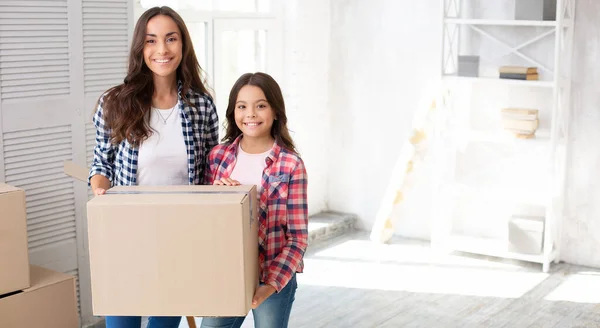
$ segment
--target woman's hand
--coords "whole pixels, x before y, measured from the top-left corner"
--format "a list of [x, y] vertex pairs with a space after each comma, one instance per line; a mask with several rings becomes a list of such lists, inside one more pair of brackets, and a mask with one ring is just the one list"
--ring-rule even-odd
[[111, 184], [109, 180], [104, 176], [98, 174], [93, 176], [92, 176], [90, 180], [90, 183], [93, 193], [95, 196], [104, 195], [106, 192], [111, 186]]
[[276, 292], [276, 288], [270, 285], [266, 284], [264, 285], [259, 285], [256, 290], [253, 298], [251, 306], [252, 306], [252, 309], [256, 309], [259, 306], [269, 297], [274, 293]]
[[234, 186], [241, 185], [241, 183], [239, 181], [228, 178], [222, 178], [218, 180], [213, 181], [213, 185], [217, 185]]
[[106, 189], [100, 188], [95, 188], [93, 192], [95, 196], [104, 195], [106, 193]]

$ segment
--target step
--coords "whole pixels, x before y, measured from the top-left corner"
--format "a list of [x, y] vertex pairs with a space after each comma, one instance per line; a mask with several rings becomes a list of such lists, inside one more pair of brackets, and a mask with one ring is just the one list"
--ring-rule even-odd
[[356, 215], [345, 213], [328, 211], [326, 212], [321, 212], [310, 216], [308, 226], [309, 236], [308, 241], [309, 245], [314, 244], [318, 244], [350, 232], [354, 230], [355, 223], [357, 219]]

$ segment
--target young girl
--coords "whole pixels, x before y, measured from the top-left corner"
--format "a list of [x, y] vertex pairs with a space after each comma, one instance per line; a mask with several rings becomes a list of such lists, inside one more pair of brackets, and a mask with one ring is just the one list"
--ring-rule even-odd
[[[249, 73], [241, 76], [232, 88], [226, 113], [226, 134], [224, 138], [225, 143], [214, 148], [209, 155], [209, 167], [207, 181], [217, 185], [228, 185], [251, 184], [257, 185], [260, 199], [258, 240], [259, 244], [260, 283], [255, 292], [252, 303], [255, 328], [278, 328], [287, 327], [291, 309], [297, 286], [295, 273], [303, 271], [303, 258], [307, 243], [307, 177], [304, 165], [296, 150], [287, 128], [287, 120], [282, 93], [276, 81], [269, 75], [262, 73]], [[201, 327], [240, 327], [245, 317], [231, 317], [227, 318], [203, 318]]]
[[[179, 15], [168, 7], [155, 7], [146, 11], [139, 19], [135, 27], [129, 58], [128, 72], [123, 84], [111, 88], [101, 97], [93, 120], [97, 129], [93, 163], [90, 172], [90, 185], [95, 195], [102, 195], [113, 185], [175, 185], [202, 184], [209, 150], [218, 143], [218, 119], [213, 102], [201, 80], [200, 69], [187, 28]], [[141, 328], [141, 317], [107, 316], [106, 328]], [[179, 326], [180, 317], [150, 317], [148, 328], [170, 328]]]

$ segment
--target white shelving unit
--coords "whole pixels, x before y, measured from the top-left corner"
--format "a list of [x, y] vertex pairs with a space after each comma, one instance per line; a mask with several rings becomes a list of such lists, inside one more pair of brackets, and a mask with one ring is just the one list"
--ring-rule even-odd
[[[442, 206], [437, 216], [432, 235], [432, 245], [445, 249], [538, 263], [542, 264], [542, 271], [547, 272], [552, 262], [558, 262], [560, 258], [560, 234], [563, 215], [563, 204], [568, 127], [571, 84], [571, 59], [575, 8], [576, 0], [557, 0], [557, 10], [556, 19], [552, 21], [514, 20], [463, 18], [463, 2], [468, 0], [441, 0], [443, 9], [442, 18], [443, 26], [442, 49], [442, 80], [445, 88], [453, 95], [452, 90], [457, 87], [474, 86], [481, 88], [522, 88], [544, 92], [552, 105], [547, 108], [540, 108], [540, 115], [544, 111], [551, 111], [536, 133], [536, 138], [529, 140], [512, 138], [499, 132], [464, 130], [465, 125], [460, 124], [461, 117], [465, 117], [464, 112], [471, 108], [449, 108], [450, 115], [454, 117], [452, 125], [444, 138], [463, 141], [453, 142], [450, 173], [442, 181], [447, 187], [441, 192], [456, 192], [458, 182], [455, 174], [457, 166], [457, 155], [464, 149], [465, 145], [476, 143], [494, 143], [509, 147], [513, 146], [527, 152], [528, 147], [543, 147], [548, 165], [546, 180], [548, 188], [542, 188], [543, 192], [535, 194], [536, 202], [544, 208], [544, 224], [542, 252], [538, 254], [523, 254], [508, 251], [508, 240], [492, 238], [484, 238], [455, 233], [453, 227], [455, 218], [452, 210], [453, 204]], [[506, 53], [514, 55], [529, 66], [535, 66], [544, 78], [538, 81], [528, 81], [501, 79], [492, 76], [484, 77], [464, 77], [456, 76], [461, 37], [461, 29], [467, 29], [504, 49]], [[490, 26], [496, 29], [508, 27], [532, 28], [541, 33], [515, 46], [506, 43], [489, 31]], [[553, 66], [543, 64], [525, 51], [524, 48], [551, 37], [553, 38]], [[514, 191], [504, 193], [511, 197], [520, 197], [519, 186], [514, 186]], [[481, 193], [492, 192], [483, 188]], [[539, 92], [533, 95], [539, 97]]]

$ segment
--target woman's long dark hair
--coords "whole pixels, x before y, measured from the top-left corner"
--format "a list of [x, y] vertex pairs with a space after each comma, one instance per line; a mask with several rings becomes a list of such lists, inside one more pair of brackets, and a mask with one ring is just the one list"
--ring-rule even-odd
[[182, 60], [176, 71], [177, 78], [182, 84], [181, 96], [188, 105], [192, 106], [185, 93], [190, 90], [203, 94], [210, 95], [201, 78], [202, 71], [193, 48], [189, 32], [182, 18], [173, 10], [166, 6], [151, 8], [144, 12], [137, 22], [134, 30], [132, 43], [129, 55], [128, 66], [128, 72], [123, 83], [108, 90], [104, 95], [104, 102], [103, 106], [105, 121], [112, 132], [111, 143], [118, 144], [125, 140], [133, 145], [137, 146], [151, 135], [151, 130], [148, 124], [148, 120], [154, 89], [152, 72], [145, 63], [143, 53], [146, 36], [146, 27], [150, 19], [158, 15], [164, 15], [170, 17], [177, 25], [180, 31], [182, 43]]
[[287, 126], [287, 119], [284, 100], [280, 87], [277, 83], [270, 75], [260, 72], [256, 73], [247, 73], [242, 75], [235, 83], [230, 92], [228, 104], [226, 112], [226, 121], [225, 125], [226, 131], [223, 141], [229, 143], [233, 142], [238, 136], [242, 134], [235, 121], [235, 106], [239, 92], [244, 86], [249, 85], [259, 87], [265, 95], [267, 101], [273, 110], [276, 118], [273, 123], [271, 130], [271, 135], [276, 141], [280, 145], [297, 154], [295, 145], [289, 133]]

